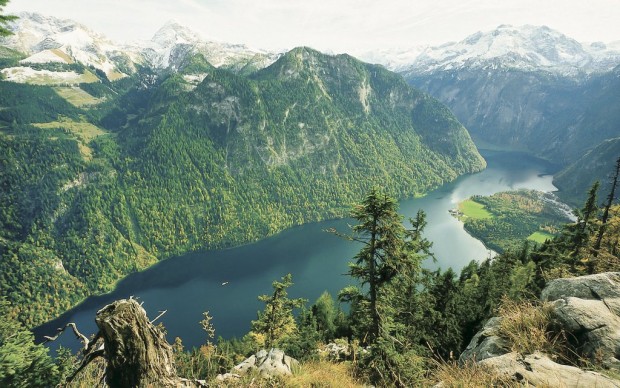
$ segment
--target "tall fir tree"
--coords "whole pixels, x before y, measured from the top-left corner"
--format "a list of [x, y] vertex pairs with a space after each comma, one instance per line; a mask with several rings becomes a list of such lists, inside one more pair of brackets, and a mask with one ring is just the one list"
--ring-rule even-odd
[[378, 305], [378, 298], [379, 290], [396, 276], [403, 253], [403, 241], [405, 233], [405, 229], [402, 224], [402, 217], [397, 212], [397, 204], [395, 200], [377, 188], [373, 188], [360, 205], [355, 206], [351, 215], [359, 222], [352, 227], [353, 235], [341, 235], [350, 240], [359, 242], [364, 245], [354, 258], [355, 262], [349, 264], [349, 275], [359, 280], [362, 286], [368, 285], [368, 293], [362, 294], [359, 289], [349, 288], [341, 291], [341, 298], [346, 297], [351, 300], [362, 295], [366, 303], [360, 303], [357, 307], [366, 307], [370, 322], [364, 333], [365, 342], [374, 342], [379, 336], [381, 321], [381, 317]]
[[2, 37], [7, 36], [12, 34], [12, 32], [8, 29], [6, 27], [9, 22], [17, 19], [17, 16], [9, 15], [5, 15], [3, 11], [4, 11], [4, 7], [5, 7], [9, 0], [0, 0], [0, 37]]
[[602, 224], [599, 229], [594, 247], [594, 256], [597, 257], [597, 252], [601, 247], [601, 243], [606, 229], [611, 207], [616, 198], [616, 194], [615, 194], [617, 186], [620, 173], [620, 156], [616, 161], [616, 163], [613, 176], [611, 180], [611, 184], [610, 191], [606, 199], [602, 219]]

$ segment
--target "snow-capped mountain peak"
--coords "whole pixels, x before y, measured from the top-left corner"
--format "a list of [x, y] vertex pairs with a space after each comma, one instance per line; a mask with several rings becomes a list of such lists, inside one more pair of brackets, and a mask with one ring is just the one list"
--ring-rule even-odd
[[18, 13], [19, 18], [11, 23], [9, 28], [15, 33], [0, 40], [0, 44], [32, 56], [22, 60], [22, 63], [64, 62], [69, 63], [75, 61], [86, 65], [90, 65], [103, 71], [110, 77], [122, 77], [123, 73], [118, 69], [118, 61], [128, 62], [125, 48], [115, 44], [104, 36], [91, 30], [85, 26], [72, 20], [62, 19], [29, 12]]
[[182, 25], [175, 20], [170, 20], [161, 28], [156, 33], [150, 41], [162, 47], [170, 47], [176, 44], [196, 44], [204, 40], [200, 36], [200, 34]]
[[420, 74], [466, 68], [482, 69], [487, 68], [501, 68], [527, 70], [541, 70], [553, 73], [569, 75], [582, 74], [609, 70], [620, 61], [620, 51], [600, 44], [594, 46], [581, 44], [575, 40], [545, 26], [534, 26], [528, 25], [517, 27], [509, 25], [501, 25], [494, 30], [485, 32], [478, 32], [459, 42], [452, 42], [436, 47], [430, 47], [423, 51], [410, 65], [406, 72]]

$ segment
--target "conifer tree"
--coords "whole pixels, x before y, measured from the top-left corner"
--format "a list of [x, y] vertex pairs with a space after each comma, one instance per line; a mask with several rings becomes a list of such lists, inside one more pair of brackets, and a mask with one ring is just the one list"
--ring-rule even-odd
[[286, 338], [294, 334], [297, 328], [292, 312], [294, 308], [299, 308], [305, 303], [305, 299], [288, 299], [287, 289], [293, 284], [291, 274], [287, 274], [279, 281], [275, 280], [272, 284], [274, 291], [272, 295], [262, 295], [257, 298], [266, 303], [264, 311], [258, 313], [258, 319], [251, 322], [252, 330], [250, 334], [259, 346], [268, 348], [281, 345]]
[[596, 181], [589, 190], [586, 202], [581, 210], [577, 212], [578, 220], [573, 236], [573, 254], [577, 255], [582, 248], [588, 243], [589, 237], [592, 231], [592, 222], [595, 218], [598, 208], [596, 204], [597, 193], [600, 186], [599, 181]]
[[13, 20], [17, 19], [17, 17], [16, 16], [8, 15], [4, 15], [3, 13], [3, 9], [6, 5], [8, 2], [8, 0], [0, 0], [0, 37], [7, 36], [12, 34], [12, 32], [6, 28], [7, 23]]
[[603, 236], [607, 225], [606, 224], [609, 218], [609, 212], [615, 199], [615, 193], [620, 173], [620, 156], [616, 162], [615, 169], [613, 177], [611, 181], [611, 187], [604, 208], [604, 212], [602, 218], [602, 224], [599, 229], [596, 242], [594, 247], [595, 253], [594, 252], [595, 258], [597, 254], [596, 251], [600, 249]]
[[0, 387], [45, 387], [57, 385], [58, 369], [48, 354], [48, 349], [42, 345], [35, 345], [33, 334], [25, 328], [11, 315], [9, 303], [0, 297]]
[[364, 288], [350, 286], [340, 292], [339, 299], [351, 302], [351, 322], [354, 336], [363, 343], [371, 345], [371, 351], [360, 361], [372, 382], [381, 385], [410, 386], [418, 380], [423, 372], [419, 345], [432, 336], [432, 299], [428, 292], [428, 274], [420, 268], [422, 260], [432, 256], [430, 249], [432, 244], [421, 236], [426, 222], [424, 213], [420, 212], [411, 220], [412, 230], [406, 230], [398, 213], [396, 200], [374, 187], [363, 201], [353, 209], [352, 215], [358, 222], [352, 229], [352, 235], [340, 235], [350, 240], [361, 243], [362, 247], [350, 265], [349, 274], [359, 280]]
[[[353, 234], [344, 238], [363, 243], [362, 248], [354, 258], [355, 262], [349, 264], [349, 270], [348, 274], [360, 281], [362, 286], [368, 285], [368, 293], [362, 297], [368, 302], [362, 305], [367, 306], [370, 323], [366, 329], [365, 338], [368, 342], [374, 342], [379, 336], [381, 319], [378, 304], [378, 296], [379, 290], [396, 276], [403, 253], [405, 230], [402, 224], [402, 218], [397, 212], [397, 204], [395, 200], [377, 188], [373, 188], [361, 204], [355, 206], [351, 216], [357, 220], [358, 224], [352, 227]], [[341, 291], [341, 299], [346, 298], [351, 299], [358, 290], [350, 289], [343, 294]]]

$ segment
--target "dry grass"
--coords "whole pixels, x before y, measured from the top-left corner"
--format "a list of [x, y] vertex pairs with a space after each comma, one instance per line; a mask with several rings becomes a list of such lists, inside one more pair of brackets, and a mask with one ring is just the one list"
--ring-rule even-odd
[[490, 387], [521, 387], [522, 385], [505, 376], [500, 375], [492, 368], [482, 366], [476, 362], [470, 361], [463, 365], [458, 365], [457, 361], [450, 361], [448, 362], [437, 362], [436, 368], [433, 372], [428, 385], [431, 386], [440, 383], [442, 388], [467, 388]]
[[345, 388], [359, 388], [367, 386], [356, 380], [353, 374], [353, 367], [348, 363], [334, 363], [327, 361], [314, 361], [301, 364], [298, 370], [296, 370], [292, 376], [282, 376], [277, 378], [267, 379], [261, 377], [255, 373], [250, 373], [241, 377], [239, 380], [229, 380], [225, 382], [210, 381], [210, 386], [225, 387], [254, 387], [258, 388], [277, 387], [317, 387], [328, 388], [332, 387]]
[[551, 335], [548, 328], [550, 323], [550, 308], [546, 305], [535, 305], [529, 301], [518, 302], [505, 298], [502, 302], [498, 311], [499, 314], [502, 318], [497, 334], [501, 337], [507, 339], [512, 345], [512, 350], [522, 354], [531, 354], [536, 351], [547, 353], [554, 351], [554, 345], [550, 337]]
[[104, 101], [106, 99], [99, 99], [94, 97], [85, 91], [78, 87], [72, 86], [74, 87], [55, 87], [54, 89], [57, 94], [66, 100], [71, 104], [77, 107], [81, 107], [92, 106], [96, 105]]
[[525, 355], [534, 353], [536, 351], [546, 354], [554, 361], [569, 365], [577, 365], [581, 364], [580, 358], [572, 351], [564, 331], [553, 331], [551, 327], [551, 305], [547, 303], [538, 304], [527, 301], [516, 301], [504, 298], [498, 311], [502, 319], [498, 328], [497, 335], [508, 340], [511, 345], [511, 350]]
[[336, 363], [325, 361], [316, 361], [314, 362], [308, 362], [301, 365], [300, 369], [297, 373], [285, 380], [286, 386], [293, 387], [339, 387], [346, 388], [363, 387], [364, 385], [355, 379], [353, 368], [350, 363]]

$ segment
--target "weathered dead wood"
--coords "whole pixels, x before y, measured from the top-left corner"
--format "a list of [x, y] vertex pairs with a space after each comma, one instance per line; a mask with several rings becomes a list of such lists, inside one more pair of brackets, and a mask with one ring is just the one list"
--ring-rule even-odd
[[174, 364], [174, 358], [172, 348], [165, 339], [164, 333], [150, 322], [144, 309], [133, 299], [120, 300], [106, 306], [98, 312], [95, 319], [104, 343], [105, 358], [107, 362], [106, 371], [106, 383], [111, 387], [175, 386], [179, 383]]
[[84, 350], [87, 349], [90, 342], [87, 337], [80, 332], [77, 328], [76, 324], [72, 322], [66, 324], [63, 328], [58, 328], [56, 336], [44, 336], [45, 341], [43, 343], [51, 342], [56, 340], [67, 328], [71, 327], [77, 339], [83, 344]]
[[154, 320], [149, 320], [145, 311], [135, 299], [131, 298], [126, 300], [120, 300], [106, 306], [97, 312], [95, 320], [100, 331], [89, 341], [86, 336], [80, 333], [74, 323], [69, 323], [63, 328], [58, 329], [58, 334], [53, 337], [46, 337], [46, 342], [56, 340], [69, 326], [84, 345], [82, 351], [83, 357], [78, 367], [66, 381], [71, 382], [78, 374], [96, 358], [103, 357], [106, 361], [105, 381], [109, 387], [206, 387], [206, 381], [185, 379], [177, 376], [174, 361], [174, 357], [171, 345], [166, 341], [164, 332], [152, 323], [163, 316], [166, 311], [161, 312]]

